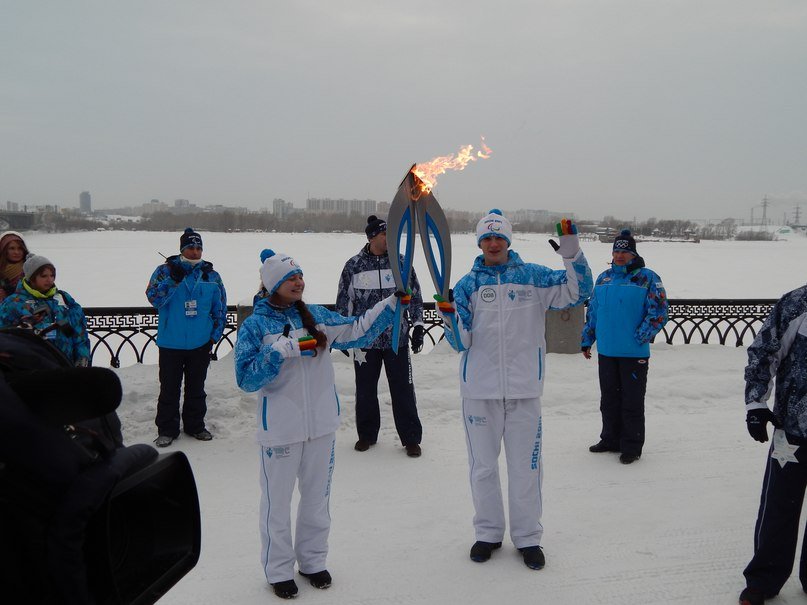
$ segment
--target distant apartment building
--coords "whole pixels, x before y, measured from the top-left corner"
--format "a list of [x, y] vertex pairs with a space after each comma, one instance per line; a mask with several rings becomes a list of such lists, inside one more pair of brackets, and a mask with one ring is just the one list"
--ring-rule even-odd
[[273, 201], [273, 212], [274, 216], [278, 219], [282, 219], [294, 213], [295, 209], [293, 203], [286, 201], [280, 198], [275, 198]]
[[15, 212], [19, 211], [19, 204], [14, 202], [8, 201], [6, 203], [6, 210]]
[[79, 208], [82, 213], [87, 214], [92, 214], [91, 201], [91, 197], [90, 192], [86, 191], [80, 192], [79, 201]]
[[151, 201], [143, 204], [142, 209], [142, 214], [145, 215], [153, 214], [159, 212], [164, 212], [168, 211], [168, 206], [164, 203], [157, 199], [152, 199]]
[[507, 214], [512, 223], [546, 223], [554, 221], [558, 221], [563, 218], [568, 218], [574, 220], [575, 216], [572, 212], [562, 212], [550, 211], [543, 209], [520, 209]]
[[336, 214], [347, 215], [351, 214], [368, 215], [376, 212], [377, 201], [368, 199], [364, 200], [353, 199], [349, 200], [344, 199], [318, 198], [308, 198], [306, 201], [306, 211], [310, 213], [319, 214]]

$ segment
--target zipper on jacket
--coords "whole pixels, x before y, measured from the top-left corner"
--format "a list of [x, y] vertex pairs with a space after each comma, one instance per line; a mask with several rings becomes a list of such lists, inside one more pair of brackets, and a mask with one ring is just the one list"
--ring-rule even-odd
[[268, 431], [268, 414], [267, 397], [263, 395], [262, 408], [262, 426], [264, 431]]
[[[507, 399], [507, 374], [505, 364], [504, 346], [503, 337], [503, 329], [499, 329], [498, 334], [500, 354], [500, 373], [503, 399]], [[499, 307], [499, 325], [503, 327], [503, 304], [504, 296], [501, 295], [501, 273], [497, 273], [497, 283], [499, 287], [498, 305]]]

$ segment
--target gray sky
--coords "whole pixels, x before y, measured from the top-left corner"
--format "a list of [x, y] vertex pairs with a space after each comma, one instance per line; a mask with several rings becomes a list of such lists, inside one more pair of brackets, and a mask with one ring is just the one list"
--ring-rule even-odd
[[0, 203], [77, 205], [80, 191], [90, 190], [95, 208], [140, 204], [153, 198], [262, 208], [279, 196], [301, 208], [307, 196], [390, 199], [409, 166], [486, 139], [493, 156], [440, 179], [435, 192], [444, 207], [485, 210], [491, 207], [563, 209], [584, 217], [747, 218], [765, 193], [775, 202], [767, 213], [777, 218], [800, 202], [807, 217], [807, 4], [802, 0], [453, 0], [427, 1], [198, 0], [80, 1], [0, 0]]

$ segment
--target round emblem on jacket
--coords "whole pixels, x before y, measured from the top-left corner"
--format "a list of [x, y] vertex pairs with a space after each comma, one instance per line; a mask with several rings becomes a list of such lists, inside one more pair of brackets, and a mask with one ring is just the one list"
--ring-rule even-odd
[[480, 293], [481, 301], [488, 303], [493, 302], [496, 298], [496, 293], [495, 289], [491, 288], [483, 288]]

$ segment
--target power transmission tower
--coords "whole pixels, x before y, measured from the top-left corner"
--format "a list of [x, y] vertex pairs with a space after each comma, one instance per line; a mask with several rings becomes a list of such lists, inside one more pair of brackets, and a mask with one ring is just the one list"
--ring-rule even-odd
[[767, 225], [767, 221], [766, 216], [767, 208], [770, 203], [767, 197], [767, 195], [765, 195], [762, 200], [762, 204], [761, 204], [763, 212], [762, 215], [762, 225]]

